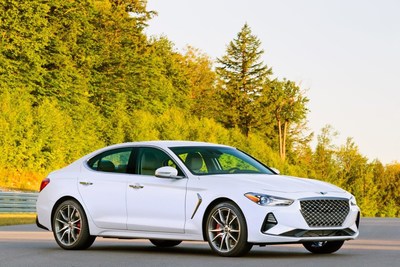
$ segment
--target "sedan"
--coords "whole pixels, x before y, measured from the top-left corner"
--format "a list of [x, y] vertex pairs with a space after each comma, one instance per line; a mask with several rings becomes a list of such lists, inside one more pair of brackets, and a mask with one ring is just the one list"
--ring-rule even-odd
[[52, 172], [42, 181], [37, 202], [37, 225], [52, 232], [57, 243], [62, 249], [73, 250], [90, 248], [96, 237], [107, 237], [128, 239], [145, 238], [158, 247], [170, 247], [179, 245], [183, 240], [194, 240], [207, 241], [213, 252], [221, 256], [241, 256], [249, 252], [253, 245], [260, 246], [289, 243], [299, 243], [312, 253], [332, 253], [340, 249], [345, 241], [355, 239], [359, 234], [360, 211], [352, 194], [331, 184], [322, 181], [281, 175], [274, 169], [268, 167], [248, 154], [233, 147], [201, 142], [175, 141], [151, 141], [119, 144], [101, 149], [83, 157], [62, 169]]

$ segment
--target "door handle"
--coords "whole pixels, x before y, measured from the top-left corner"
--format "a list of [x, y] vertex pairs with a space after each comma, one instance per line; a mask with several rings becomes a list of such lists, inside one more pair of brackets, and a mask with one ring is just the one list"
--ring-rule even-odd
[[135, 184], [133, 185], [129, 185], [130, 188], [137, 189], [141, 189], [145, 186], [139, 184]]
[[81, 181], [83, 182], [78, 182], [82, 185], [93, 185], [93, 183], [91, 182], [85, 182]]

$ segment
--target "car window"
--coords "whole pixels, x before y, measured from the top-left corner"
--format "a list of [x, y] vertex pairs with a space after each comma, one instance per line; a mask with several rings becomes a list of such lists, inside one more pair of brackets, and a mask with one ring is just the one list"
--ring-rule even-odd
[[174, 147], [170, 148], [182, 161], [193, 174], [200, 175], [220, 174], [241, 173], [253, 173], [272, 174], [274, 173], [265, 166], [250, 156], [236, 149], [225, 147], [199, 147]]
[[120, 149], [117, 149], [104, 152], [96, 156], [88, 161], [88, 164], [90, 168], [97, 171], [108, 172], [124, 173], [128, 173], [128, 167], [132, 152], [132, 148], [124, 148]]
[[179, 176], [185, 176], [181, 170], [173, 160], [164, 152], [158, 149], [149, 147], [147, 148], [140, 148], [137, 159], [137, 174], [154, 176], [156, 169], [165, 166], [170, 166], [176, 168]]
[[233, 170], [231, 171], [238, 170], [246, 170], [251, 171], [258, 172], [258, 169], [254, 166], [247, 162], [242, 159], [230, 154], [225, 153], [220, 156], [218, 160], [220, 165], [221, 165], [222, 170]]
[[179, 154], [179, 156], [192, 173], [197, 174], [205, 174], [209, 172], [207, 166], [201, 153], [194, 151], [192, 152], [183, 153]]

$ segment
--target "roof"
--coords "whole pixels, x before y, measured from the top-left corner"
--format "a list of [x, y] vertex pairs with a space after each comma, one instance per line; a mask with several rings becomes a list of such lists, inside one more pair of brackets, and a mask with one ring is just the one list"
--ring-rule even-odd
[[211, 143], [205, 142], [188, 141], [170, 140], [159, 140], [157, 141], [147, 141], [133, 142], [129, 142], [112, 145], [105, 147], [102, 148], [92, 152], [83, 157], [84, 158], [89, 158], [97, 154], [110, 149], [114, 149], [132, 146], [150, 146], [159, 147], [165, 149], [172, 147], [205, 146], [210, 146], [229, 147], [229, 146]]
[[218, 146], [227, 147], [226, 145], [222, 145], [213, 143], [203, 142], [191, 141], [171, 140], [158, 140], [154, 141], [148, 141], [134, 142], [130, 142], [114, 145], [117, 146], [155, 146], [163, 148], [174, 147], [196, 146]]

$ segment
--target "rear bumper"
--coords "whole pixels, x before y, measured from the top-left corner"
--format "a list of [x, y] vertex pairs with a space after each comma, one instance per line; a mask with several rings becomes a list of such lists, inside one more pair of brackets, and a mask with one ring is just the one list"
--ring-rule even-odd
[[36, 225], [40, 228], [45, 230], [50, 231], [48, 228], [39, 223], [38, 216], [36, 216]]

